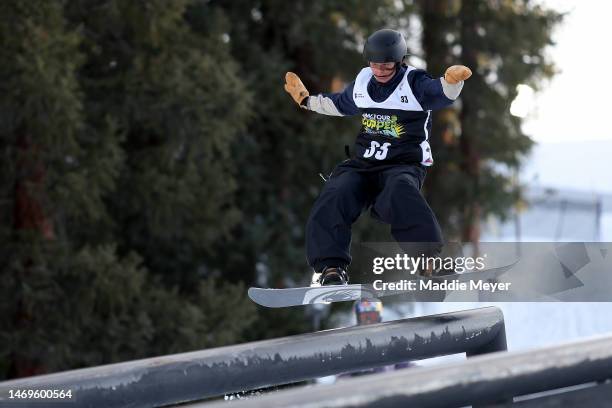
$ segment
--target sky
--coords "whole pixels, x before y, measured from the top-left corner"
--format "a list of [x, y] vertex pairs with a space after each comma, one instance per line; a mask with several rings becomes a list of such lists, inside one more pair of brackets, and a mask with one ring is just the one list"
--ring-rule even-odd
[[612, 39], [612, 24], [609, 17], [612, 11], [612, 2], [597, 0], [539, 0], [545, 6], [560, 11], [569, 12], [561, 26], [556, 29], [554, 35], [555, 45], [547, 50], [560, 73], [544, 85], [542, 90], [531, 96], [530, 89], [524, 87], [519, 96], [524, 98], [512, 108], [522, 114], [527, 113], [523, 130], [537, 142], [565, 142], [587, 140], [612, 140], [612, 127], [609, 123], [610, 119], [609, 99], [612, 95], [612, 73], [606, 82], [606, 72], [612, 72], [612, 51], [606, 50], [605, 39]]
[[[519, 89], [519, 96], [511, 108], [511, 113], [524, 117], [523, 131], [538, 143], [521, 168], [521, 180], [529, 185], [610, 195], [612, 191], [612, 130], [610, 123], [611, 113], [608, 100], [612, 95], [612, 74], [606, 83], [606, 71], [612, 71], [612, 53], [605, 48], [605, 40], [612, 38], [612, 24], [609, 19], [612, 8], [612, 2], [592, 0], [538, 0], [545, 6], [568, 14], [552, 35], [556, 45], [550, 47], [547, 51], [560, 73], [551, 80], [544, 83], [542, 89], [534, 94], [530, 88], [524, 86]], [[607, 224], [612, 231], [612, 198], [605, 200], [604, 211], [608, 211]]]

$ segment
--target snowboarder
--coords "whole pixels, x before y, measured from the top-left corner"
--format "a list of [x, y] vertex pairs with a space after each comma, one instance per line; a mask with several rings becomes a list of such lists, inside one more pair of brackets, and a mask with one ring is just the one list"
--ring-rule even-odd
[[404, 64], [407, 53], [407, 44], [401, 33], [390, 29], [382, 29], [372, 34], [365, 43], [363, 53], [368, 64], [342, 92], [311, 95], [295, 73], [287, 72], [285, 78], [285, 89], [300, 107], [322, 114], [337, 116], [361, 115], [361, 129], [356, 139], [354, 150], [355, 158], [345, 160], [334, 169], [313, 207], [306, 227], [306, 247], [308, 263], [314, 270], [311, 286], [348, 284], [347, 268], [351, 261], [350, 253], [351, 227], [363, 211], [370, 208], [373, 217], [391, 226], [391, 234], [399, 243], [423, 243], [429, 255], [437, 254], [442, 246], [442, 236], [436, 217], [420, 192], [426, 173], [426, 168], [434, 164], [429, 141], [431, 127], [431, 111], [449, 106], [459, 96], [465, 80], [471, 76], [470, 68], [462, 65], [454, 65], [448, 68], [442, 78], [432, 78], [426, 71]]

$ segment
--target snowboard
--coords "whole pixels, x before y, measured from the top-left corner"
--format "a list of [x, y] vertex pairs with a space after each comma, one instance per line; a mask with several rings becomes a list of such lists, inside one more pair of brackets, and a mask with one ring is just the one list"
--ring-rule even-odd
[[[249, 298], [259, 305], [272, 308], [278, 308], [312, 304], [327, 304], [336, 302], [353, 301], [364, 299], [374, 299], [406, 293], [406, 290], [378, 290], [371, 284], [350, 284], [346, 285], [333, 285], [317, 287], [267, 288], [251, 287], [248, 291]], [[427, 277], [415, 274], [405, 276], [406, 280], [431, 280], [440, 281], [451, 280], [468, 281], [472, 279], [494, 280], [512, 268], [518, 261], [510, 264], [489, 269]]]

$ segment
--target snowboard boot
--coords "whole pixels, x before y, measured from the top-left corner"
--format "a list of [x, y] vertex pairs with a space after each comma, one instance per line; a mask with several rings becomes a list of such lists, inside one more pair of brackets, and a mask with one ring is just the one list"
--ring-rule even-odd
[[340, 267], [327, 267], [320, 273], [315, 272], [313, 275], [312, 281], [310, 286], [312, 287], [334, 285], [347, 285], [349, 280], [348, 274], [344, 268]]

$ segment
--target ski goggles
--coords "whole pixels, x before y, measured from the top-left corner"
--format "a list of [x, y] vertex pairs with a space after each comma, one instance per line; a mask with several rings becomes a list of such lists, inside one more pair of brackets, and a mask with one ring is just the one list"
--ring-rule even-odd
[[395, 69], [396, 63], [394, 62], [379, 63], [373, 62], [369, 62], [369, 64], [370, 68], [379, 70], [384, 71], [391, 71]]

